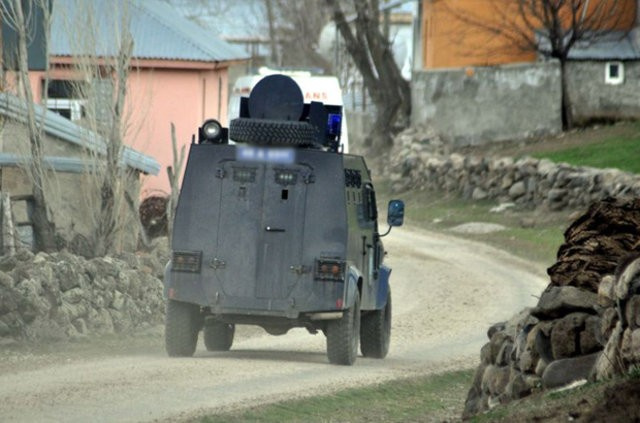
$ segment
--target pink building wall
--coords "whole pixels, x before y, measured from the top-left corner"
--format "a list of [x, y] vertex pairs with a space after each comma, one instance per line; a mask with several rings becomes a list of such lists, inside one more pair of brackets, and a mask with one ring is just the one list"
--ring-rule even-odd
[[[151, 195], [166, 195], [170, 192], [167, 167], [173, 165], [173, 159], [170, 124], [175, 124], [178, 150], [185, 145], [185, 164], [192, 136], [205, 119], [212, 118], [219, 120], [223, 125], [227, 125], [228, 81], [228, 64], [217, 64], [206, 62], [173, 61], [161, 60], [143, 60], [135, 62], [129, 78], [126, 111], [128, 126], [125, 143], [131, 147], [158, 160], [162, 167], [158, 175], [143, 175], [141, 197], [145, 198]], [[65, 65], [69, 63], [70, 58], [53, 58], [50, 79], [71, 79], [75, 76]], [[42, 97], [42, 88], [43, 72], [30, 72], [30, 78], [34, 93], [34, 101], [40, 102]]]

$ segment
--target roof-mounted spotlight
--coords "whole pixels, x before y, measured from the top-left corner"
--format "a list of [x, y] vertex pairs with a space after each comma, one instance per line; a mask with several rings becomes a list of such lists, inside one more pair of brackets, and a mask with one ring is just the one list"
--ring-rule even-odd
[[227, 130], [215, 119], [207, 119], [199, 129], [199, 143], [203, 143], [222, 144], [227, 142], [228, 134]]

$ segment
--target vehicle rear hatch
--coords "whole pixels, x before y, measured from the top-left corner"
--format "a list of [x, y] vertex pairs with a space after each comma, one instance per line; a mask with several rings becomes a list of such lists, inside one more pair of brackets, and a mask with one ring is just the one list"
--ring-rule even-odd
[[254, 299], [286, 299], [300, 279], [297, 269], [301, 265], [304, 235], [307, 186], [305, 179], [311, 175], [311, 169], [305, 165], [226, 161], [221, 167], [225, 175], [220, 181], [219, 219], [217, 223], [216, 258], [221, 265], [215, 272], [215, 276], [226, 296], [230, 297]]

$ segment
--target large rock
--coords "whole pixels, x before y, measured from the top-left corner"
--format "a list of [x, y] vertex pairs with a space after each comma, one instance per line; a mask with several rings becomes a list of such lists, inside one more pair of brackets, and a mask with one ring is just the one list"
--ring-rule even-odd
[[597, 294], [571, 286], [556, 286], [550, 285], [543, 293], [536, 307], [532, 309], [531, 314], [536, 317], [542, 320], [553, 319], [564, 316], [569, 313], [579, 311], [583, 311], [595, 313], [594, 305], [597, 303]]
[[581, 353], [579, 349], [580, 343], [580, 335], [585, 325], [586, 320], [590, 315], [583, 313], [571, 313], [556, 321], [551, 334], [551, 346], [554, 359], [559, 359], [572, 357]]
[[589, 378], [601, 353], [593, 353], [593, 354], [571, 358], [567, 358], [554, 361], [547, 366], [542, 377], [542, 384], [545, 389], [554, 388], [566, 385], [576, 381]]
[[628, 301], [625, 306], [624, 314], [626, 323], [631, 329], [635, 329], [640, 328], [640, 295], [633, 295]]
[[525, 183], [522, 181], [520, 181], [515, 183], [509, 188], [508, 195], [513, 199], [517, 199], [524, 195], [525, 194], [527, 189]]

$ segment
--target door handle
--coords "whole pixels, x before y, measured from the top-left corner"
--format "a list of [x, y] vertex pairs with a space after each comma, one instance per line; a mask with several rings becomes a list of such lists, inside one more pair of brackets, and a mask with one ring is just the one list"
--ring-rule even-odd
[[281, 228], [276, 228], [269, 226], [268, 226], [264, 229], [268, 232], [285, 232], [285, 229]]

